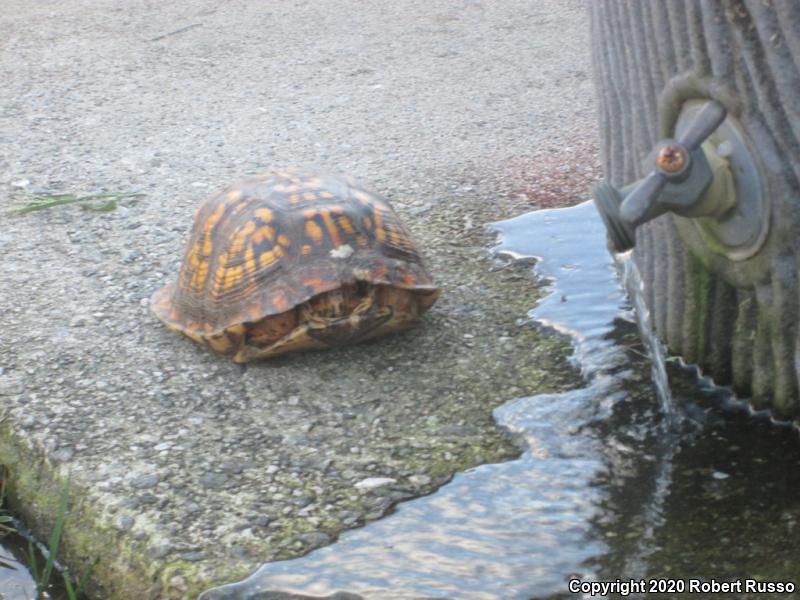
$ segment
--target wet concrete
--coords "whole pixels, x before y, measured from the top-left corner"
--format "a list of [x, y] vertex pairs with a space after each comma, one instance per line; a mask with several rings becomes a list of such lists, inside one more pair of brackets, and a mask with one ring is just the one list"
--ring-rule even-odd
[[[493, 422], [491, 411], [509, 398], [568, 389], [575, 380], [566, 340], [517, 324], [538, 297], [526, 269], [500, 268], [488, 257], [485, 224], [535, 207], [538, 202], [574, 202], [596, 172], [594, 116], [585, 14], [580, 2], [458, 2], [452, 0], [383, 5], [295, 3], [187, 3], [12, 2], [2, 16], [0, 184], [5, 199], [14, 191], [144, 191], [148, 196], [101, 215], [69, 205], [19, 217], [3, 214], [0, 229], [0, 400], [3, 412], [0, 461], [11, 469], [12, 506], [42, 538], [53, 523], [62, 479], [70, 476], [73, 500], [64, 535], [64, 559], [77, 572], [99, 555], [93, 592], [101, 598], [180, 598], [247, 575], [266, 560], [295, 557], [334, 540], [340, 532], [380, 517], [398, 501], [431, 492], [463, 469], [516, 456], [518, 449]], [[147, 311], [147, 297], [175, 273], [195, 205], [204, 195], [268, 164], [317, 164], [325, 169], [349, 171], [387, 196], [410, 227], [445, 293], [417, 330], [354, 347], [281, 359], [241, 368], [165, 330]]]

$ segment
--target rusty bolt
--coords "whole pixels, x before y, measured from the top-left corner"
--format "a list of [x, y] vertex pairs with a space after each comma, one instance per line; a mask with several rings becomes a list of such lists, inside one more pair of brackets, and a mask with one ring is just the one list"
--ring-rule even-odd
[[688, 161], [688, 155], [687, 151], [681, 144], [675, 143], [669, 143], [662, 147], [659, 151], [656, 157], [656, 163], [659, 169], [668, 174], [675, 174], [681, 172], [685, 167]]

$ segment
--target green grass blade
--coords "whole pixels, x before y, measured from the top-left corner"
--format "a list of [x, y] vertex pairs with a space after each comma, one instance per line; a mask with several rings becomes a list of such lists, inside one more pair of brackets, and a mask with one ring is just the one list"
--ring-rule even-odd
[[48, 549], [48, 554], [47, 559], [42, 576], [43, 584], [46, 586], [49, 580], [60, 543], [63, 527], [68, 505], [70, 481], [67, 479], [64, 484], [61, 495], [59, 505], [56, 521], [52, 532]]
[[88, 582], [96, 566], [100, 562], [100, 557], [96, 557], [80, 578], [75, 589], [76, 591], [76, 597], [82, 592], [85, 586]]
[[67, 596], [69, 600], [78, 600], [78, 592], [73, 588], [72, 581], [69, 575], [69, 570], [64, 568], [62, 575]]
[[33, 579], [36, 583], [37, 590], [42, 592], [43, 585], [42, 587], [39, 571], [38, 561], [36, 557], [36, 552], [32, 542], [28, 541], [28, 565]]
[[89, 204], [81, 204], [81, 209], [97, 212], [108, 212], [117, 209], [117, 202], [112, 200], [113, 201], [106, 202], [100, 205], [96, 206]]
[[[138, 198], [146, 195], [141, 192], [115, 192], [94, 194], [80, 196], [72, 194], [36, 194], [20, 193], [12, 197], [11, 204], [22, 205], [11, 212], [19, 215], [63, 205], [78, 203], [85, 208], [92, 210], [107, 211], [115, 209], [119, 200]], [[99, 201], [105, 201], [101, 206], [97, 207], [89, 203]]]
[[62, 200], [55, 200], [30, 203], [24, 207], [13, 211], [18, 214], [25, 214], [31, 212], [45, 209], [61, 205], [73, 203], [76, 200], [68, 199]]
[[5, 466], [0, 466], [0, 509], [2, 509], [5, 504], [7, 488], [6, 488], [8, 476], [8, 472]]
[[76, 585], [74, 585], [68, 568], [65, 568], [62, 574], [65, 589], [67, 593], [68, 600], [78, 600], [100, 559], [97, 557], [84, 572], [78, 581]]

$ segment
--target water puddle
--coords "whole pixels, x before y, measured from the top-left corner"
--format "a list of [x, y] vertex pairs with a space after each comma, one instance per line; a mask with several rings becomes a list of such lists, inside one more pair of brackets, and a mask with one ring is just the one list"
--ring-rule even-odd
[[26, 566], [18, 560], [11, 550], [0, 542], [0, 598], [3, 600], [33, 600], [36, 596], [36, 585]]

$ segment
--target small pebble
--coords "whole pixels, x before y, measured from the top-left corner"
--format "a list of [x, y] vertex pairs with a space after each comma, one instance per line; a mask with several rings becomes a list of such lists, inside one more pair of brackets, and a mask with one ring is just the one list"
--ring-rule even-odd
[[71, 459], [75, 452], [73, 448], [68, 446], [60, 448], [51, 454], [50, 458], [55, 462], [65, 462]]
[[206, 473], [200, 477], [200, 483], [205, 487], [212, 489], [217, 489], [221, 488], [225, 485], [228, 480], [228, 476], [223, 473]]
[[203, 560], [207, 557], [204, 551], [192, 551], [190, 552], [186, 552], [179, 555], [181, 559], [191, 562], [195, 562]]
[[372, 477], [361, 480], [354, 485], [359, 491], [367, 491], [379, 488], [385, 486], [397, 483], [396, 479], [385, 477]]
[[185, 578], [177, 575], [170, 578], [169, 582], [171, 587], [180, 592], [187, 592], [188, 588]]
[[166, 556], [172, 549], [171, 544], [165, 542], [165, 543], [156, 544], [150, 547], [149, 551], [149, 555], [155, 558], [162, 558]]
[[302, 542], [304, 546], [311, 548], [316, 548], [330, 543], [331, 539], [329, 535], [323, 532], [310, 532], [298, 536], [298, 540]]
[[158, 475], [154, 474], [145, 474], [137, 477], [131, 480], [130, 484], [132, 488], [139, 489], [149, 489], [155, 487], [159, 483], [160, 479]]

